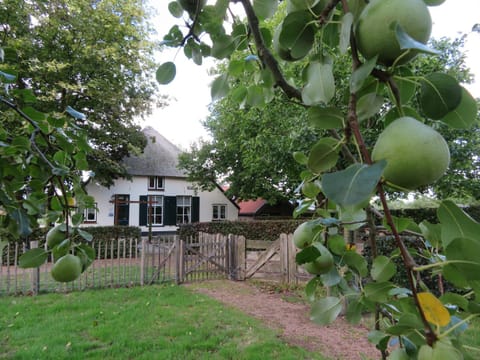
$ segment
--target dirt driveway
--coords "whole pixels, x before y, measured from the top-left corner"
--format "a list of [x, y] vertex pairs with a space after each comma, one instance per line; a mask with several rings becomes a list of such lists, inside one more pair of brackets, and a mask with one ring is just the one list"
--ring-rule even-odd
[[347, 360], [376, 359], [380, 358], [380, 353], [367, 340], [368, 329], [364, 326], [348, 324], [341, 316], [334, 323], [328, 326], [319, 326], [309, 321], [309, 306], [301, 302], [286, 301], [288, 293], [272, 291], [267, 288], [253, 285], [248, 282], [235, 282], [223, 280], [186, 285], [194, 290], [203, 293], [256, 318], [260, 319], [267, 326], [280, 330], [282, 338], [290, 344], [300, 346], [312, 351], [318, 351], [323, 355], [331, 359]]

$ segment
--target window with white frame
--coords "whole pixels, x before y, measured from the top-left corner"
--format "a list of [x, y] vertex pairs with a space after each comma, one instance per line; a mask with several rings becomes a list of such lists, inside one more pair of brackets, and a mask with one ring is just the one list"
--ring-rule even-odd
[[212, 220], [217, 221], [226, 219], [226, 204], [214, 204], [212, 210]]
[[191, 221], [191, 212], [192, 198], [189, 196], [177, 196], [176, 201], [176, 223], [179, 224], [183, 224], [190, 223]]
[[147, 214], [149, 221], [152, 225], [162, 225], [163, 223], [163, 215], [164, 217], [163, 210], [163, 196], [155, 195], [149, 195], [148, 198]]
[[96, 204], [95, 202], [95, 206], [91, 208], [88, 208], [84, 209], [83, 214], [83, 222], [86, 223], [96, 223], [97, 221], [97, 215]]
[[148, 189], [151, 190], [164, 190], [164, 177], [158, 176], [149, 176], [148, 179]]

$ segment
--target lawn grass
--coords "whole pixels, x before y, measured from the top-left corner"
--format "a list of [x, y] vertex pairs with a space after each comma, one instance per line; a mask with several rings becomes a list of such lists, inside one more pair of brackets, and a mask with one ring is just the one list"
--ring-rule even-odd
[[288, 345], [280, 340], [276, 332], [263, 326], [258, 320], [226, 307], [205, 295], [194, 293], [183, 287], [170, 285], [85, 291], [62, 294], [46, 294], [34, 297], [0, 297], [0, 358], [13, 359], [193, 359], [325, 359], [319, 354], [309, 352], [301, 348]]

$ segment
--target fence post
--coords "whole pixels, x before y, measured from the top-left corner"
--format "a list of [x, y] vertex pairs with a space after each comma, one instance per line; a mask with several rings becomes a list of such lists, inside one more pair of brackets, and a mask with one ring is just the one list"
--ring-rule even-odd
[[[35, 267], [37, 268], [32, 268], [32, 276], [31, 281], [32, 281], [31, 285], [32, 287], [31, 289], [33, 294], [36, 295], [39, 293], [40, 283], [40, 271], [39, 267]], [[31, 249], [38, 248], [38, 240], [34, 240], [36, 241], [30, 241], [30, 247]]]
[[142, 287], [145, 283], [145, 264], [146, 254], [147, 248], [146, 250], [147, 244], [147, 243], [146, 239], [142, 238], [141, 243], [141, 252], [140, 271], [140, 284]]
[[175, 240], [175, 282], [177, 285], [183, 282], [183, 258], [184, 260], [183, 253], [183, 241], [185, 241], [179, 238], [181, 237], [176, 237]]
[[288, 240], [287, 235], [282, 233], [279, 238], [280, 246], [279, 254], [280, 256], [281, 278], [281, 282], [284, 284], [288, 284], [289, 280], [289, 267], [288, 260], [289, 262], [288, 249]]
[[236, 243], [234, 247], [235, 254], [235, 258], [236, 274], [235, 279], [241, 281], [245, 281], [246, 269], [246, 238], [243, 236], [235, 236], [235, 241]]
[[295, 285], [298, 283], [297, 272], [296, 256], [297, 250], [294, 244], [293, 239], [293, 234], [288, 234], [287, 237], [287, 243], [288, 255], [287, 259], [288, 265], [288, 283], [291, 284]]
[[227, 267], [227, 276], [228, 280], [235, 280], [236, 278], [236, 266], [235, 251], [235, 247], [234, 238], [233, 234], [228, 234], [226, 239], [227, 249], [228, 266]]

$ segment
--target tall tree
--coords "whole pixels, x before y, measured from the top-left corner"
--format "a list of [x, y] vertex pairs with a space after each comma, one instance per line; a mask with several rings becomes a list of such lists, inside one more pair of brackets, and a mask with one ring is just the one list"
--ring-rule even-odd
[[[279, 200], [292, 198], [294, 189], [299, 185], [302, 166], [294, 160], [293, 153], [297, 151], [306, 151], [317, 138], [313, 130], [306, 125], [305, 114], [302, 107], [286, 106], [281, 98], [275, 99], [268, 104], [268, 109], [252, 108], [240, 109], [227, 98], [216, 103], [211, 114], [204, 124], [212, 136], [213, 141], [193, 145], [189, 153], [182, 154], [180, 158], [180, 166], [187, 170], [190, 179], [205, 188], [212, 185], [212, 180], [228, 184], [228, 193], [240, 199], [253, 199], [260, 197], [274, 203]], [[277, 118], [282, 118], [282, 122], [278, 123]]]
[[21, 1], [5, 0], [0, 5], [0, 23], [3, 27], [0, 40], [0, 47], [4, 48], [7, 56], [15, 58], [16, 84], [10, 89], [30, 89], [37, 98], [36, 110], [48, 112], [63, 112], [68, 105], [86, 114], [89, 121], [78, 122], [78, 126], [87, 130], [93, 150], [88, 156], [89, 165], [99, 181], [108, 185], [117, 177], [126, 175], [120, 161], [131, 152], [142, 150], [146, 142], [135, 123], [135, 119], [149, 111], [157, 88], [153, 81], [153, 52], [156, 46], [148, 39], [153, 30], [148, 22], [146, 2], [142, 0], [100, 1], [61, 0], [47, 1]]

